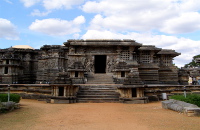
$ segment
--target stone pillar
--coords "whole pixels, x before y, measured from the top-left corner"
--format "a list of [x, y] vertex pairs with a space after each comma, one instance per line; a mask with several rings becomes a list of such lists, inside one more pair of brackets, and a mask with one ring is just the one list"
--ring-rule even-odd
[[117, 50], [117, 57], [116, 61], [119, 62], [121, 58], [120, 59], [121, 51], [121, 47], [118, 46], [116, 52]]
[[163, 65], [164, 64], [163, 60], [164, 56], [162, 55], [161, 54], [160, 61], [160, 65]]
[[150, 54], [150, 63], [153, 63], [153, 59], [154, 51], [151, 51]]
[[55, 92], [55, 90], [53, 86], [52, 89], [52, 94], [50, 95], [54, 96]]
[[59, 87], [56, 87], [56, 96], [59, 96]]
[[66, 92], [67, 87], [64, 87], [64, 97], [67, 97]]
[[143, 92], [141, 88], [136, 88], [137, 97], [143, 97], [143, 93], [141, 92]]
[[142, 63], [143, 58], [142, 51], [140, 51], [139, 56], [139, 63]]
[[129, 48], [129, 55], [130, 53], [129, 60], [132, 61], [133, 59], [133, 52], [135, 47], [131, 46]]
[[57, 90], [55, 86], [54, 88], [54, 96], [56, 96], [57, 92]]

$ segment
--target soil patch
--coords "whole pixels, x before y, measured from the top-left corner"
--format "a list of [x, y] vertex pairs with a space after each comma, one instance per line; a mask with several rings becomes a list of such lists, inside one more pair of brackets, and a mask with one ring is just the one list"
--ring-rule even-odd
[[8, 130], [12, 129], [21, 130], [58, 130], [124, 130], [131, 130], [135, 129], [144, 130], [159, 130], [186, 129], [199, 130], [200, 126], [200, 117], [188, 117], [184, 115], [170, 110], [162, 109], [160, 102], [144, 104], [133, 104], [111, 103], [87, 103], [65, 104], [51, 104], [40, 101], [24, 99], [20, 100], [21, 107], [22, 108], [5, 114], [0, 114], [0, 130]]

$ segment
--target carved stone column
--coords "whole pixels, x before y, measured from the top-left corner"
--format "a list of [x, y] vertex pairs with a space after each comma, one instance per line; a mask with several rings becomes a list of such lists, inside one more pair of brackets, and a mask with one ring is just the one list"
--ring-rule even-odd
[[56, 87], [56, 96], [59, 96], [59, 87]]
[[66, 92], [67, 87], [64, 87], [64, 97], [67, 97]]
[[154, 51], [151, 51], [150, 54], [150, 63], [153, 63], [153, 59]]
[[117, 57], [116, 61], [119, 62], [121, 58], [120, 59], [121, 51], [122, 51], [121, 47], [118, 46], [116, 52], [117, 50]]
[[131, 46], [129, 48], [129, 55], [130, 53], [129, 60], [132, 61], [133, 59], [133, 52], [135, 47]]

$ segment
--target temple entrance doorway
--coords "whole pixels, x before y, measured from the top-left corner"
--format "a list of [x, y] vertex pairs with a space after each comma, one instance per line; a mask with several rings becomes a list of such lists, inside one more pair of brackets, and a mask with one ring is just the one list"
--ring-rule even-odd
[[132, 97], [137, 97], [137, 89], [136, 88], [132, 88]]
[[94, 66], [95, 70], [95, 73], [106, 73], [106, 60], [107, 56], [105, 55], [95, 55], [95, 62]]
[[64, 87], [59, 87], [59, 95], [57, 96], [64, 96]]

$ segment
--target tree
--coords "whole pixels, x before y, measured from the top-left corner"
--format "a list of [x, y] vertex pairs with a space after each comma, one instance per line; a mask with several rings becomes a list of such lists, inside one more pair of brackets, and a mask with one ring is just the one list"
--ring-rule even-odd
[[198, 58], [200, 58], [200, 55], [195, 55], [197, 56], [194, 56], [191, 62], [187, 64], [186, 63], [184, 67], [186, 68], [191, 67], [200, 67], [200, 63], [196, 63], [195, 59]]

